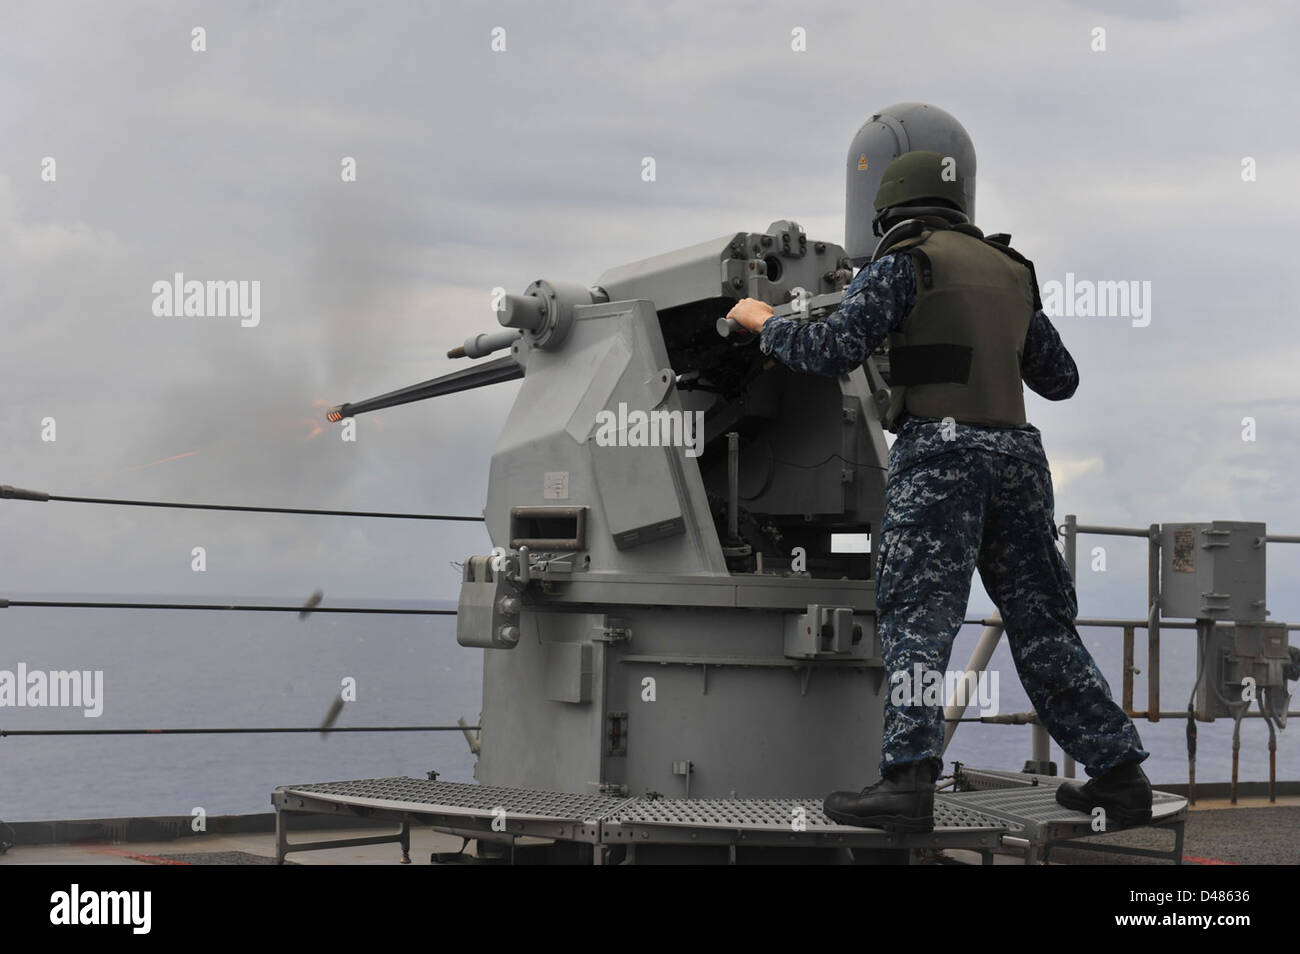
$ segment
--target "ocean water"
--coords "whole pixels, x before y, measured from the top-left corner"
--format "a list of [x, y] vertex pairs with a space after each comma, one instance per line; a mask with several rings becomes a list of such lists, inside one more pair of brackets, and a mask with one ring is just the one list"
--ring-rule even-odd
[[[432, 725], [479, 718], [483, 653], [457, 645], [454, 618], [317, 613], [301, 622], [294, 613], [198, 612], [147, 610], [37, 609], [14, 607], [0, 612], [0, 670], [15, 670], [21, 661], [31, 670], [103, 670], [104, 710], [99, 718], [85, 718], [79, 709], [0, 708], [0, 730], [274, 726], [316, 726], [323, 719], [346, 677], [355, 679], [357, 699], [346, 705], [336, 725]], [[270, 811], [270, 791], [284, 784], [439, 772], [446, 781], [472, 781], [473, 758], [461, 732], [203, 736], [0, 737], [0, 819], [7, 821], [139, 815], [188, 815], [198, 806], [210, 814]], [[959, 729], [946, 758], [984, 767], [1019, 770], [1030, 752], [1030, 727], [966, 724]], [[1145, 766], [1154, 781], [1186, 781], [1185, 720], [1137, 724], [1152, 757]], [[1184, 708], [1194, 673], [1191, 632], [1170, 630], [1163, 639], [1163, 708]], [[1231, 776], [1231, 723], [1199, 724], [1198, 781], [1225, 780]], [[1267, 778], [1267, 730], [1260, 719], [1244, 722], [1240, 777], [1246, 780]], [[1119, 696], [1121, 648], [1118, 630], [1084, 629], [1083, 636]], [[1002, 713], [1029, 709], [1004, 640], [993, 659]], [[1279, 778], [1300, 778], [1300, 724], [1279, 735]], [[950, 669], [965, 664], [981, 628], [967, 625], [957, 640]], [[876, 758], [868, 752], [863, 761], [864, 783]], [[1144, 667], [1143, 640], [1139, 640], [1138, 667]], [[350, 605], [415, 606], [406, 602]], [[288, 606], [291, 599], [259, 600]]]
[[[200, 612], [164, 610], [6, 609], [0, 619], [0, 669], [14, 670], [20, 660], [31, 670], [104, 670], [104, 710], [98, 718], [86, 718], [80, 709], [0, 708], [0, 729], [78, 729], [191, 727], [318, 726], [347, 678], [355, 679], [357, 701], [346, 704], [335, 725], [427, 725], [477, 721], [481, 694], [481, 653], [456, 644], [454, 618], [316, 613], [301, 622], [294, 613]], [[190, 814], [196, 806], [214, 814], [270, 811], [270, 792], [281, 784], [439, 772], [446, 781], [472, 781], [473, 760], [462, 732], [404, 733], [0, 738], [0, 820]], [[255, 602], [293, 605], [295, 600], [267, 599]]]

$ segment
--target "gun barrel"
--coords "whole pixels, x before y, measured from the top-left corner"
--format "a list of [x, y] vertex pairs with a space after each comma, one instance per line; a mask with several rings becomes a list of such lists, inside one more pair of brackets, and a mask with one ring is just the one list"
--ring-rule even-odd
[[470, 357], [475, 359], [483, 357], [495, 351], [509, 347], [519, 339], [522, 334], [519, 330], [509, 328], [493, 333], [482, 333], [467, 338], [461, 346], [450, 349], [447, 353], [448, 358]]
[[338, 405], [329, 409], [326, 416], [329, 421], [335, 422], [364, 413], [522, 378], [524, 374], [523, 368], [511, 355], [358, 402]]

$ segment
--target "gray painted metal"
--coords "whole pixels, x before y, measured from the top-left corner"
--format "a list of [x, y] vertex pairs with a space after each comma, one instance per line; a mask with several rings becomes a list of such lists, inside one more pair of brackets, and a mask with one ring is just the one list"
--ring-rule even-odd
[[[1198, 677], [1196, 688], [1196, 717], [1203, 722], [1224, 717], [1238, 719], [1256, 703], [1261, 711], [1276, 719], [1280, 728], [1284, 728], [1291, 696], [1285, 670], [1291, 663], [1287, 625], [1281, 622], [1241, 621], [1230, 627], [1216, 626], [1214, 620], [1201, 620], [1197, 631]], [[1252, 694], [1247, 695], [1243, 692], [1248, 679], [1253, 681]]]
[[872, 230], [875, 196], [885, 169], [891, 160], [909, 151], [928, 150], [954, 158], [963, 178], [968, 218], [975, 223], [976, 161], [974, 146], [962, 125], [949, 113], [930, 104], [907, 102], [887, 107], [871, 117], [857, 132], [849, 149], [846, 165], [845, 249], [855, 265], [865, 264], [870, 258], [878, 241]]
[[605, 270], [595, 283], [608, 297], [608, 301], [646, 299], [661, 311], [718, 299], [756, 298], [774, 305], [789, 301], [799, 288], [813, 297], [842, 289], [853, 277], [843, 248], [830, 242], [808, 240], [797, 223], [782, 219], [761, 233], [734, 232], [703, 243]]
[[[809, 829], [840, 830], [851, 827], [838, 824], [823, 814], [821, 797], [797, 799], [634, 799], [624, 803], [603, 819], [608, 824], [674, 825], [695, 828], [741, 828], [754, 831], [764, 830], [789, 833], [795, 816]], [[935, 812], [935, 828], [940, 831], [961, 828], [983, 828], [1018, 832], [1019, 826], [1008, 826], [947, 796], [937, 796]]]
[[[740, 233], [607, 271], [593, 288], [539, 281], [508, 301], [501, 320], [524, 331], [509, 352], [525, 376], [492, 457], [484, 514], [494, 553], [466, 558], [458, 619], [458, 642], [485, 650], [478, 779], [483, 784], [578, 793], [600, 786], [633, 794], [787, 797], [872, 780], [880, 736], [882, 678], [869, 556], [833, 552], [832, 532], [869, 532], [881, 517], [888, 451], [879, 417], [882, 374], [862, 369], [837, 377], [800, 375], [757, 354], [753, 335], [719, 339], [714, 326], [729, 302], [749, 294], [804, 320], [820, 320], [837, 306], [851, 273], [841, 247], [809, 239], [795, 222], [780, 219], [764, 233]], [[737, 480], [729, 481], [727, 446], [736, 443]]]
[[519, 336], [520, 332], [512, 328], [506, 328], [499, 332], [493, 333], [481, 333], [467, 338], [461, 347], [448, 352], [448, 358], [461, 357], [467, 357], [477, 359], [512, 345]]
[[1188, 810], [1188, 799], [1171, 793], [1154, 791], [1150, 826], [1171, 828], [1175, 834], [1175, 845], [1170, 853], [1110, 845], [1087, 845], [1076, 840], [1102, 834], [1093, 830], [1091, 815], [1061, 807], [1055, 800], [1055, 789], [1064, 780], [1053, 776], [959, 767], [957, 773], [960, 784], [970, 787], [970, 791], [953, 793], [945, 798], [986, 815], [1022, 827], [1017, 836], [1027, 844], [1026, 863], [1033, 862], [1054, 844], [1070, 840], [1070, 847], [1165, 858], [1181, 863], [1183, 832]]
[[1262, 620], [1266, 618], [1266, 525], [1261, 522], [1215, 521], [1207, 523], [1165, 524], [1160, 527], [1160, 614], [1165, 617], [1232, 620]]
[[[997, 846], [1002, 835], [1020, 833], [1020, 825], [985, 814], [949, 796], [936, 796], [936, 831], [922, 835], [897, 835], [877, 830], [838, 825], [821, 813], [821, 797], [780, 799], [699, 799], [621, 798], [595, 794], [565, 796], [558, 793], [398, 778], [282, 786], [272, 795], [278, 815], [341, 810], [408, 823], [417, 822], [467, 837], [498, 836], [499, 841], [526, 834], [595, 844], [722, 845], [781, 847], [969, 848], [983, 851]], [[291, 851], [343, 846], [342, 841], [287, 845]], [[399, 836], [378, 836], [365, 843], [381, 843]]]
[[[716, 797], [732, 795], [788, 796], [861, 784], [873, 773], [866, 754], [879, 745], [881, 671], [870, 616], [862, 615], [872, 646], [870, 658], [820, 661], [788, 659], [784, 654], [785, 613], [734, 609], [623, 607], [617, 613], [533, 610], [525, 615], [524, 634], [513, 651], [490, 650], [486, 653], [480, 758], [475, 776], [485, 783], [574, 792], [588, 791], [596, 783], [626, 787], [627, 792]], [[589, 685], [589, 701], [578, 704], [557, 701], [552, 686], [565, 666], [570, 680]], [[673, 774], [673, 762], [690, 761], [690, 778]], [[589, 645], [590, 656], [576, 656], [569, 647]]]
[[286, 852], [342, 847], [349, 842], [331, 841], [293, 844], [288, 841], [288, 817], [296, 814], [353, 815], [375, 819], [388, 818], [403, 825], [396, 835], [374, 836], [363, 843], [372, 844], [401, 840], [407, 845], [409, 823], [415, 821], [439, 830], [477, 840], [503, 842], [522, 836], [592, 843], [599, 842], [599, 818], [624, 800], [595, 793], [574, 796], [551, 792], [535, 792], [407, 778], [389, 778], [278, 787], [271, 796], [277, 815], [277, 861], [282, 861]]
[[[1037, 827], [1039, 833], [1055, 838], [1095, 834], [1091, 828], [1092, 819], [1089, 815], [1060, 806], [1055, 800], [1055, 790], [1061, 780], [1053, 776], [1033, 776], [1042, 779], [1053, 779], [1057, 784], [1044, 783], [1038, 786], [1012, 787], [952, 794], [948, 798], [974, 810], [1029, 827]], [[1157, 791], [1153, 793], [1152, 823], [1160, 823], [1185, 813], [1188, 803], [1185, 797]]]
[[287, 795], [305, 795], [324, 801], [416, 811], [434, 808], [447, 813], [490, 816], [499, 810], [517, 818], [581, 821], [600, 818], [627, 800], [597, 793], [572, 794], [438, 781], [406, 777], [383, 778], [282, 786], [276, 790]]

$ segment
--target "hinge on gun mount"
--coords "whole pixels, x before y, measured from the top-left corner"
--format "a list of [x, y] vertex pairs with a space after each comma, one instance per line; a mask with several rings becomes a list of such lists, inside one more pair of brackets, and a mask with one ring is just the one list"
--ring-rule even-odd
[[627, 756], [628, 712], [608, 712], [606, 720], [605, 756]]

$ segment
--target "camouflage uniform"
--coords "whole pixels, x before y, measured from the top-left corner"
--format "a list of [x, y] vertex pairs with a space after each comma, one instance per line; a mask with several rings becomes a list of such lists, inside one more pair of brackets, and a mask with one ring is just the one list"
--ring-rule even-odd
[[[1093, 776], [1147, 757], [1133, 723], [1112, 699], [1108, 685], [1074, 628], [1077, 604], [1071, 573], [1056, 545], [1052, 483], [1038, 429], [1028, 424], [1017, 428], [945, 423], [904, 414], [890, 452], [885, 512], [876, 557], [877, 622], [887, 674], [912, 674], [917, 663], [925, 670], [946, 671], [954, 639], [965, 617], [972, 575], [975, 568], [1002, 616], [1017, 671], [1039, 716], [1054, 739]], [[890, 333], [901, 328], [916, 299], [911, 256], [892, 253], [861, 270], [846, 290], [840, 309], [823, 323], [775, 317], [764, 323], [759, 347], [798, 371], [823, 374], [847, 373], [862, 364]], [[929, 758], [941, 769], [944, 733], [943, 706], [895, 705], [886, 691], [881, 771]], [[1079, 383], [1076, 366], [1047, 317], [1040, 311], [1033, 316], [1025, 340], [1021, 376], [1033, 391], [1053, 401], [1071, 397]]]

